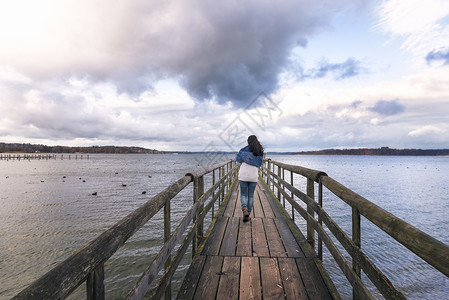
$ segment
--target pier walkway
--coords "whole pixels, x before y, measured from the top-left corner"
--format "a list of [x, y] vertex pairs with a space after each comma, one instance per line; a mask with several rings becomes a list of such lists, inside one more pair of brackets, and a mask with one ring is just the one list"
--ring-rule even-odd
[[255, 192], [254, 206], [249, 223], [244, 223], [240, 203], [240, 193], [238, 188], [234, 190], [229, 200], [217, 217], [216, 222], [200, 254], [194, 259], [178, 295], [178, 299], [285, 299], [333, 299], [317, 266], [314, 252], [302, 234], [297, 230], [292, 231], [278, 201], [274, 199], [264, 183], [260, 180]]
[[[374, 244], [365, 242], [362, 248], [362, 218], [386, 233], [385, 239], [394, 240], [419, 257], [426, 264], [441, 272], [441, 276], [449, 277], [449, 246], [397, 217], [346, 187], [323, 172], [267, 159], [260, 170], [259, 183], [256, 189], [254, 206], [249, 223], [243, 223], [238, 186], [238, 166], [231, 160], [201, 168], [185, 175], [159, 193], [21, 291], [12, 299], [64, 299], [85, 282], [87, 299], [172, 299], [175, 291], [178, 299], [341, 299], [339, 292], [334, 286], [322, 264], [324, 248], [326, 258], [335, 263], [348, 283], [345, 287], [352, 290], [352, 299], [406, 299], [403, 291], [398, 289], [365, 253]], [[163, 214], [164, 243], [131, 289], [122, 291], [122, 295], [113, 297], [105, 287], [105, 280], [113, 281], [105, 270], [105, 264], [120, 247], [158, 213]], [[191, 208], [180, 218], [172, 218], [172, 200], [186, 188], [193, 193]], [[188, 253], [193, 256], [192, 262], [179, 290], [172, 287], [173, 275], [178, 271], [182, 260]], [[350, 214], [338, 223], [329, 216], [325, 209], [336, 203], [343, 204]], [[303, 235], [293, 220], [297, 217], [307, 227]], [[349, 223], [351, 227], [350, 232], [343, 230]], [[291, 212], [285, 212], [286, 203], [291, 208]]]

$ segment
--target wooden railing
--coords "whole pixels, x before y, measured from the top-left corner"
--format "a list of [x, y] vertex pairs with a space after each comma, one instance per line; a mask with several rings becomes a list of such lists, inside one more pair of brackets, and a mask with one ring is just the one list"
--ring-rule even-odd
[[[150, 292], [151, 298], [160, 299], [165, 295], [165, 299], [171, 299], [171, 279], [187, 250], [192, 242], [192, 255], [195, 255], [203, 239], [204, 232], [203, 223], [207, 213], [211, 212], [213, 219], [215, 203], [218, 199], [219, 205], [228, 199], [234, 186], [237, 170], [235, 162], [231, 161], [226, 162], [199, 169], [186, 175], [181, 178], [124, 218], [91, 242], [37, 280], [12, 299], [58, 299], [65, 298], [84, 282], [87, 282], [87, 299], [105, 299], [104, 276], [104, 266], [106, 261], [138, 230], [158, 212], [163, 209], [164, 213], [164, 243], [159, 252], [126, 297], [128, 299], [142, 299], [161, 270], [164, 269], [164, 273]], [[170, 201], [187, 186], [193, 181], [193, 205], [180, 222], [175, 230], [171, 233]], [[210, 188], [205, 192], [205, 182], [204, 177], [207, 173], [212, 176]], [[189, 230], [182, 241], [181, 238], [188, 228]], [[175, 248], [180, 242], [177, 252], [173, 254]]]
[[[353, 299], [374, 299], [361, 279], [361, 271], [363, 271], [378, 290], [386, 299], [405, 299], [404, 295], [396, 289], [390, 281], [365, 254], [361, 247], [361, 230], [360, 215], [364, 217], [445, 275], [449, 277], [449, 250], [448, 246], [381, 208], [336, 181], [323, 172], [298, 166], [290, 165], [268, 159], [264, 161], [261, 171], [262, 177], [279, 201], [283, 198], [285, 208], [285, 199], [289, 202], [292, 208], [291, 218], [294, 219], [296, 210], [306, 221], [307, 231], [307, 240], [316, 251], [318, 258], [322, 259], [323, 242], [349, 282], [353, 286]], [[323, 208], [323, 186], [347, 204], [352, 207], [352, 238], [350, 238], [326, 212]], [[337, 247], [323, 226], [323, 222], [332, 234], [344, 248], [352, 258], [352, 266]], [[294, 174], [298, 174], [306, 178], [307, 182], [305, 194], [294, 186]], [[296, 197], [306, 204], [306, 210], [296, 201]], [[315, 197], [315, 183], [318, 183], [318, 195]], [[318, 238], [315, 244], [315, 231]], [[287, 169], [287, 176], [284, 174]]]

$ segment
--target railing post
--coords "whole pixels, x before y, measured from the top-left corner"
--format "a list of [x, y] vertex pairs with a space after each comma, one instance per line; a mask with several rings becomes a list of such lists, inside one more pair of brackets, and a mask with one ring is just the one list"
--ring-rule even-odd
[[227, 162], [228, 170], [227, 172], [229, 176], [228, 181], [228, 191], [230, 190], [232, 182], [231, 169], [232, 171], [232, 162], [229, 162], [228, 164]]
[[[196, 253], [197, 247], [197, 231], [194, 230], [192, 240], [192, 258], [194, 258]], [[195, 204], [198, 198], [197, 194], [198, 192], [198, 180], [196, 177], [193, 182], [193, 203]], [[193, 218], [193, 223], [194, 225], [197, 221], [198, 211]]]
[[265, 162], [263, 160], [261, 168], [259, 170], [259, 176], [261, 176], [263, 182], [264, 180], [264, 174], [263, 170]]
[[[193, 221], [194, 223], [197, 222], [197, 229], [195, 233], [194, 234], [192, 242], [192, 257], [194, 257], [197, 249], [203, 237], [203, 220], [199, 221], [198, 217], [204, 209], [204, 205], [201, 205], [198, 209]], [[194, 189], [193, 193], [194, 193], [193, 197], [194, 203], [196, 203], [204, 193], [204, 177], [202, 176], [194, 179]]]
[[[319, 181], [318, 198], [318, 204], [322, 209], [323, 203], [323, 186], [320, 177]], [[318, 246], [317, 244], [318, 252], [318, 257], [322, 262], [322, 240], [319, 234], [318, 237]], [[322, 226], [322, 218], [320, 214], [318, 217], [319, 226], [323, 227]]]
[[[170, 206], [171, 200], [167, 200], [164, 207], [164, 243], [165, 243], [169, 240], [171, 233], [171, 217]], [[171, 298], [171, 282], [170, 282], [165, 291], [165, 298], [166, 300], [170, 300]], [[171, 255], [169, 255], [166, 261], [164, 266], [166, 271], [169, 269], [171, 262]]]
[[102, 264], [99, 266], [88, 276], [87, 281], [87, 299], [90, 300], [103, 300], [105, 299], [104, 278], [104, 264]]
[[[357, 208], [352, 207], [352, 239], [356, 246], [360, 248], [361, 248], [361, 220], [360, 213]], [[355, 257], [352, 257], [352, 261], [353, 269], [356, 274], [360, 279], [361, 277], [361, 268], [357, 261], [356, 262]], [[355, 289], [353, 289], [353, 298], [354, 300], [359, 299]]]
[[[226, 176], [229, 172], [229, 163], [227, 163], [226, 166], [226, 174], [225, 172]], [[226, 195], [229, 190], [229, 183], [226, 183]]]
[[[282, 194], [283, 202], [283, 206], [285, 210], [285, 184], [284, 186], [283, 184], [282, 189], [284, 193]], [[282, 180], [285, 180], [285, 169], [282, 169]]]
[[[312, 222], [307, 221], [307, 240], [312, 247], [313, 248], [315, 248], [315, 240], [313, 227], [311, 223]], [[314, 202], [314, 181], [308, 177], [307, 182], [307, 196], [309, 196]], [[307, 205], [307, 211], [309, 215], [311, 215], [314, 219], [314, 212], [313, 208], [309, 205]]]
[[[204, 176], [202, 176], [198, 178], [197, 191], [197, 197], [195, 201], [198, 201], [200, 197], [204, 194]], [[203, 220], [198, 220], [199, 222], [197, 228], [197, 246], [199, 245], [203, 238]], [[204, 204], [200, 206], [198, 210], [197, 215], [198, 216], [201, 214], [204, 208]]]
[[[271, 182], [271, 190], [274, 194], [274, 180], [273, 176], [274, 170], [274, 164], [271, 163], [271, 160], [270, 163], [268, 165], [268, 169], [270, 172], [269, 177], [270, 177], [269, 181]], [[273, 171], [270, 169], [273, 168]], [[270, 187], [269, 183], [268, 186], [269, 187]]]
[[[294, 175], [293, 171], [290, 171], [291, 175], [290, 182], [291, 186], [294, 186], [294, 178], [293, 173]], [[295, 219], [294, 208], [292, 204], [292, 220], [294, 221]], [[291, 192], [291, 198], [293, 202], [294, 200], [294, 195], [292, 190]]]
[[277, 197], [279, 202], [281, 202], [281, 193], [280, 189], [281, 181], [281, 169], [279, 165], [278, 167], [277, 174], [278, 176], [278, 180]]
[[265, 182], [267, 182], [267, 177], [264, 173], [264, 169], [263, 171], [264, 167], [266, 170], [268, 163], [267, 161], [263, 161], [262, 166], [262, 170], [261, 168], [262, 174], [262, 180]]
[[[212, 172], [212, 186], [215, 186], [215, 168]], [[214, 214], [215, 204], [213, 204], [211, 209], [212, 217], [211, 216], [212, 220], [214, 218]], [[212, 200], [215, 196], [215, 189], [214, 192], [212, 194]]]
[[267, 161], [269, 160], [265, 161], [265, 173], [266, 171], [265, 177], [265, 181], [268, 185], [268, 171], [269, 161]]
[[267, 165], [267, 186], [270, 187], [270, 178], [271, 166], [271, 162], [272, 161], [268, 160]]
[[[222, 184], [221, 188], [223, 188], [221, 194], [221, 200], [223, 203], [224, 199], [225, 191], [224, 185], [224, 182], [222, 182]], [[224, 173], [225, 169], [223, 165], [221, 168], [221, 174], [220, 178], [221, 180], [224, 176]]]

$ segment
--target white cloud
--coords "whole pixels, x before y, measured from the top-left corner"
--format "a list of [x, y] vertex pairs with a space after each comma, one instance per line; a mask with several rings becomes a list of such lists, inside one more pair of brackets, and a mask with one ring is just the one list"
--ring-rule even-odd
[[[106, 141], [115, 141], [114, 144], [141, 145], [155, 147], [151, 145], [162, 140], [166, 144], [182, 143], [190, 139], [195, 140], [198, 135], [192, 127], [200, 127], [204, 129], [203, 133], [208, 136], [211, 122], [207, 120], [203, 122], [195, 116], [196, 106], [192, 99], [181, 89], [169, 89], [163, 84], [157, 86], [152, 95], [143, 95], [141, 101], [132, 101], [125, 95], [117, 93], [116, 87], [102, 83], [94, 84], [78, 79], [72, 78], [63, 82], [57, 81], [47, 82], [38, 87], [33, 84], [22, 84], [20, 90], [11, 85], [0, 82], [0, 91], [9, 97], [3, 99], [0, 109], [0, 135], [4, 141], [20, 140], [31, 141], [39, 141], [45, 139], [51, 143], [71, 144], [73, 139], [84, 140], [90, 140], [103, 145]], [[214, 116], [217, 121], [221, 118]]]
[[381, 120], [377, 118], [373, 118], [370, 120], [370, 124], [375, 125], [379, 125], [377, 124], [381, 123]]
[[421, 127], [409, 132], [408, 135], [413, 137], [417, 137], [429, 135], [440, 134], [445, 132], [445, 130], [440, 128], [436, 126], [430, 125], [426, 125], [422, 127]]
[[389, 0], [383, 2], [380, 6], [378, 10], [380, 17], [379, 27], [386, 31], [390, 32], [396, 35], [402, 35], [413, 34], [419, 31], [426, 30], [440, 20], [449, 14], [449, 3], [444, 0], [429, 0], [424, 2], [420, 0]]
[[404, 50], [409, 51], [414, 55], [417, 60], [423, 60], [427, 54], [433, 50], [448, 47], [449, 25], [444, 20], [449, 14], [449, 2], [445, 0], [430, 0], [426, 1], [416, 0], [390, 0], [382, 2], [377, 11], [379, 21], [376, 27], [382, 31], [395, 37], [403, 38], [403, 42], [402, 46]]

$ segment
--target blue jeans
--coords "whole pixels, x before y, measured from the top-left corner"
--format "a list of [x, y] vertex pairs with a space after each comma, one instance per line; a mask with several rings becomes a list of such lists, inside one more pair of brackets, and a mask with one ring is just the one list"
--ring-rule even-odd
[[254, 193], [257, 183], [258, 182], [253, 182], [239, 181], [240, 185], [241, 195], [241, 202], [242, 208], [247, 206], [248, 212], [251, 212], [253, 206], [254, 200]]

